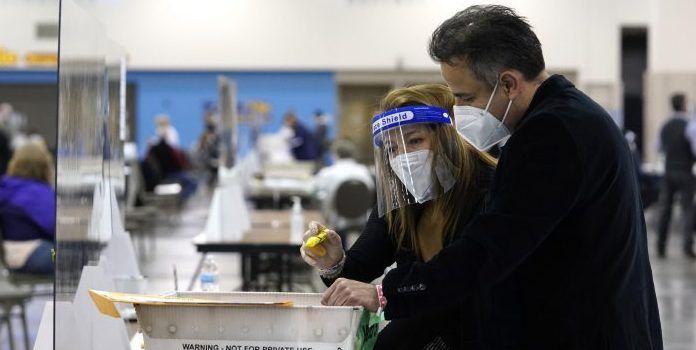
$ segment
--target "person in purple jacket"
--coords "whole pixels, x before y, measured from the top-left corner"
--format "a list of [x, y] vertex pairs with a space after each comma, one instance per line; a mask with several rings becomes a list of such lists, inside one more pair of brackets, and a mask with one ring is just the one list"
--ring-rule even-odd
[[52, 187], [53, 181], [53, 162], [50, 154], [43, 145], [31, 143], [21, 147], [15, 152], [9, 163], [7, 175], [0, 179], [0, 226], [4, 240], [5, 258], [8, 268], [17, 272], [48, 274], [53, 273], [54, 269], [51, 259], [51, 249], [55, 246], [56, 208], [55, 192]]

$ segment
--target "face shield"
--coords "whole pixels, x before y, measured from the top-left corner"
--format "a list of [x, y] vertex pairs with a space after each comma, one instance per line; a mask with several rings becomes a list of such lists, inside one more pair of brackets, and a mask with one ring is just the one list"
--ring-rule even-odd
[[[442, 152], [443, 145], [453, 143], [454, 140], [444, 140], [440, 128], [453, 128], [449, 114], [445, 109], [429, 106], [407, 106], [386, 111], [373, 118], [373, 134], [376, 175], [377, 200], [379, 215], [381, 216], [395, 209], [416, 203], [423, 203], [436, 198], [451, 189], [455, 182], [452, 169], [452, 163]], [[456, 146], [450, 145], [450, 149]]]

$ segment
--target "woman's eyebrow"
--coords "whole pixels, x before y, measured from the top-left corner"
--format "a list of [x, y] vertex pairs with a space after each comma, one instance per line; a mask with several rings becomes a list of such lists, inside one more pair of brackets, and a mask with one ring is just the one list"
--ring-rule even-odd
[[404, 137], [412, 136], [413, 134], [417, 134], [421, 133], [421, 130], [408, 130], [410, 131], [406, 131], [403, 133]]
[[398, 144], [400, 144], [401, 138], [407, 138], [415, 135], [416, 134], [415, 136], [419, 136], [423, 131], [424, 130], [416, 129], [412, 129], [414, 130], [403, 131], [402, 133], [398, 133], [392, 134], [387, 137], [387, 141], [385, 143], [390, 146], [396, 145], [398, 148]]

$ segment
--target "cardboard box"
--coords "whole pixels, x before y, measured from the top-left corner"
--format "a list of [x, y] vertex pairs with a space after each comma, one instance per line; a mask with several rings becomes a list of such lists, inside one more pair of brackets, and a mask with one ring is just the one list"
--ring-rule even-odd
[[113, 302], [134, 303], [139, 324], [144, 336], [145, 350], [337, 350], [354, 349], [363, 309], [359, 307], [327, 307], [320, 304], [321, 294], [297, 293], [268, 293], [246, 292], [221, 293], [215, 292], [182, 292], [167, 296], [154, 296], [102, 292], [90, 290], [90, 295], [101, 312], [112, 317], [120, 317]]

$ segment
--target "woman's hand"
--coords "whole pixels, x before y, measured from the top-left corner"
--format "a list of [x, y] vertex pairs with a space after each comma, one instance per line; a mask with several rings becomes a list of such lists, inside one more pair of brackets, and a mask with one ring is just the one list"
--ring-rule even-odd
[[362, 306], [366, 309], [372, 312], [376, 312], [379, 307], [379, 302], [375, 285], [370, 284], [343, 278], [338, 278], [324, 293], [321, 303], [328, 306]]
[[310, 249], [305, 248], [304, 244], [310, 237], [318, 234], [321, 226], [319, 223], [312, 221], [309, 225], [309, 230], [306, 231], [303, 237], [303, 243], [300, 249], [301, 256], [305, 262], [314, 267], [323, 270], [329, 269], [339, 263], [345, 254], [343, 248], [340, 236], [334, 231], [328, 229], [328, 238], [320, 245], [327, 251], [322, 257]]

